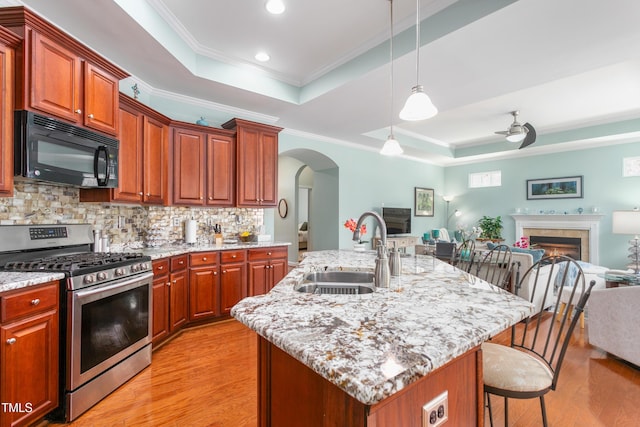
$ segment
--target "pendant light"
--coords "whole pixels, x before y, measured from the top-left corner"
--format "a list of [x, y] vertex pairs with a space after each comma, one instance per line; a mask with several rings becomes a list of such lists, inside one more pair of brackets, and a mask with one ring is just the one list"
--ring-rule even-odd
[[416, 84], [412, 89], [412, 93], [407, 100], [399, 116], [402, 120], [415, 121], [427, 119], [436, 115], [438, 111], [431, 101], [429, 97], [424, 91], [423, 86], [419, 84], [419, 62], [420, 40], [420, 0], [416, 0]]
[[384, 155], [391, 156], [399, 155], [403, 153], [403, 150], [393, 134], [393, 38], [394, 34], [393, 25], [393, 0], [389, 0], [390, 6], [391, 36], [390, 39], [390, 65], [391, 69], [390, 76], [390, 115], [390, 133], [381, 150], [380, 153]]

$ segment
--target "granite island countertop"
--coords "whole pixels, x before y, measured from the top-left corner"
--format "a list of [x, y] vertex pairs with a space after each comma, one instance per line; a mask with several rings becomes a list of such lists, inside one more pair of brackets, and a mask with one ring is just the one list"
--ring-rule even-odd
[[525, 300], [429, 256], [402, 257], [402, 276], [392, 279], [390, 288], [377, 288], [374, 293], [357, 295], [320, 295], [300, 293], [294, 289], [308, 273], [320, 270], [374, 270], [375, 252], [333, 251], [309, 252], [302, 262], [267, 294], [243, 299], [231, 311], [232, 316], [342, 390], [366, 405], [374, 405], [521, 320], [532, 313], [532, 305]]

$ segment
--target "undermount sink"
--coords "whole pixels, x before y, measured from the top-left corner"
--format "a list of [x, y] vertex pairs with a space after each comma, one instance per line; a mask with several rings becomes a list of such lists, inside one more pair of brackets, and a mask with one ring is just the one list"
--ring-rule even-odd
[[321, 294], [342, 294], [346, 295], [359, 294], [366, 294], [374, 292], [375, 287], [374, 282], [374, 274], [371, 272], [355, 271], [323, 271], [308, 274], [304, 279], [301, 284], [296, 287], [297, 292]]

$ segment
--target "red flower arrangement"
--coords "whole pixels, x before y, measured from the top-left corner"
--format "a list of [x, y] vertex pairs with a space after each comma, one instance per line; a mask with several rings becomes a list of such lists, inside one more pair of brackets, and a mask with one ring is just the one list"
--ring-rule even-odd
[[[344, 227], [351, 231], [353, 233], [356, 229], [357, 223], [353, 218], [349, 219], [344, 223]], [[361, 237], [365, 235], [367, 231], [366, 224], [362, 224], [360, 228], [360, 235]], [[364, 241], [360, 240], [360, 244]]]
[[524, 236], [520, 238], [520, 240], [515, 242], [513, 246], [525, 249], [529, 248], [529, 238]]

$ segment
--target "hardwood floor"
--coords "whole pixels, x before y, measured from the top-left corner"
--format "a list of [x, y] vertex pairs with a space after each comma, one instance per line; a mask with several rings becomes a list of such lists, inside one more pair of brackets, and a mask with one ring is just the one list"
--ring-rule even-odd
[[[153, 353], [153, 364], [91, 409], [70, 425], [74, 427], [186, 426], [191, 427], [256, 427], [257, 390], [256, 365], [257, 361], [256, 334], [233, 319], [207, 326], [185, 330], [182, 334]], [[567, 354], [557, 390], [547, 394], [546, 401], [550, 426], [611, 427], [637, 426], [640, 416], [640, 369], [629, 365], [589, 345], [586, 338], [587, 330], [577, 330]], [[534, 399], [520, 401], [512, 399], [509, 403], [510, 425], [517, 427], [542, 426], [539, 401]], [[492, 401], [495, 426], [503, 426], [502, 399], [494, 397]], [[507, 342], [509, 336], [505, 332], [493, 338], [495, 342]]]

